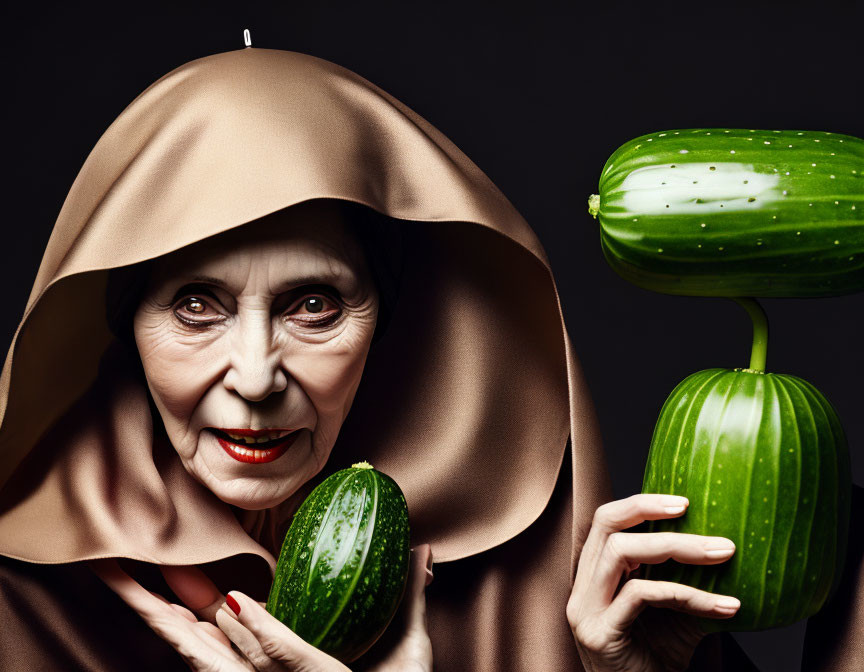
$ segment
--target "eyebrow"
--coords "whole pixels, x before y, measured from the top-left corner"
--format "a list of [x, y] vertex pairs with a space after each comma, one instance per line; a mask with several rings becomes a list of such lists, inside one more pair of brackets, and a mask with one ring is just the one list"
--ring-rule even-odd
[[[322, 273], [312, 273], [301, 276], [294, 277], [287, 280], [276, 287], [275, 293], [279, 294], [284, 292], [291, 288], [307, 285], [336, 283], [344, 278], [350, 279], [354, 277], [353, 272], [347, 267], [340, 264], [338, 267], [339, 271]], [[213, 276], [198, 274], [185, 279], [183, 284], [204, 283], [214, 285], [230, 292], [224, 281]]]

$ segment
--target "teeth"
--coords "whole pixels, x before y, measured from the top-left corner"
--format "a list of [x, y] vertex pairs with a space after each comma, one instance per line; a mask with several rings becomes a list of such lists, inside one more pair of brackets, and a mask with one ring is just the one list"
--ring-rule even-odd
[[291, 433], [290, 431], [278, 431], [257, 437], [242, 436], [228, 432], [226, 432], [233, 440], [239, 443], [243, 443], [249, 445], [254, 445], [258, 443], [263, 443], [274, 439], [281, 438]]
[[267, 450], [263, 451], [249, 449], [239, 446], [232, 446], [231, 448], [235, 453], [246, 456], [255, 454], [256, 453], [261, 453], [264, 455], [268, 455], [271, 451]]

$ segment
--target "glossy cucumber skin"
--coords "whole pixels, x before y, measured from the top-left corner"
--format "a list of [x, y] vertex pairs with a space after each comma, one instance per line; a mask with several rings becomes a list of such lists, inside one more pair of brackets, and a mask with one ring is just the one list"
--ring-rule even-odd
[[646, 578], [687, 584], [706, 591], [738, 597], [742, 605], [731, 619], [701, 619], [705, 631], [743, 631], [785, 626], [816, 613], [835, 590], [843, 568], [848, 532], [851, 495], [851, 470], [846, 438], [835, 410], [813, 385], [795, 376], [715, 368], [694, 373], [679, 384], [665, 402], [655, 428], [643, 484], [643, 491], [687, 496], [690, 503], [683, 517], [654, 521], [648, 525], [649, 532], [668, 531], [727, 537], [737, 545], [732, 559], [717, 565], [689, 565], [673, 561], [647, 566]]
[[864, 290], [864, 141], [853, 136], [815, 131], [774, 131], [739, 129], [680, 129], [648, 134], [625, 143], [609, 158], [601, 174], [598, 218], [601, 226], [601, 247], [610, 266], [625, 279], [644, 288], [667, 294], [714, 296], [807, 297], [842, 295]]
[[355, 660], [373, 644], [384, 631], [395, 613], [405, 589], [409, 565], [409, 527], [407, 506], [403, 493], [392, 478], [374, 469], [353, 467], [336, 472], [318, 485], [298, 509], [283, 543], [266, 609], [306, 641], [343, 662]]

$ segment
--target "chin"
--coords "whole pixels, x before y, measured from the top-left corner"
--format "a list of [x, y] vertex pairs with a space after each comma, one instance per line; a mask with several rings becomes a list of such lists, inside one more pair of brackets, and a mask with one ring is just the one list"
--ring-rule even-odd
[[274, 489], [272, 479], [264, 479], [264, 483], [259, 479], [245, 477], [226, 482], [221, 482], [215, 487], [210, 487], [211, 491], [223, 502], [247, 510], [263, 510], [277, 506], [293, 495], [303, 484], [305, 480], [297, 483], [292, 487], [284, 482], [279, 483], [278, 487]]

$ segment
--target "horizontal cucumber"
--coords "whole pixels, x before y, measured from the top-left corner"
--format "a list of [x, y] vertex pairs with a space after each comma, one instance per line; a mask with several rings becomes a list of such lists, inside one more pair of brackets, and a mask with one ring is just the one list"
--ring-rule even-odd
[[731, 129], [683, 129], [648, 134], [627, 142], [611, 155], [601, 174], [598, 194], [589, 199], [589, 212], [599, 219], [601, 246], [607, 261], [621, 277], [646, 289], [669, 294], [714, 296], [811, 297], [841, 295], [864, 290], [864, 140], [851, 136], [826, 132]]

